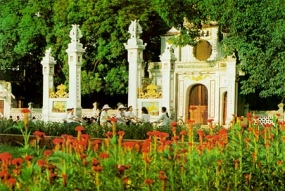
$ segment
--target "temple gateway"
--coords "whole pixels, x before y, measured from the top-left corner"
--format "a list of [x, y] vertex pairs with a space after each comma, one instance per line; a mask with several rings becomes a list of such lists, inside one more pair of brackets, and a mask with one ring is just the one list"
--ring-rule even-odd
[[195, 123], [206, 124], [208, 119], [213, 119], [214, 122], [222, 125], [229, 124], [233, 114], [237, 114], [237, 84], [236, 79], [238, 75], [237, 73], [236, 60], [233, 56], [225, 57], [222, 53], [218, 38], [218, 25], [214, 23], [207, 25], [203, 25], [201, 32], [203, 34], [195, 47], [189, 45], [182, 47], [174, 46], [168, 43], [168, 39], [179, 34], [178, 30], [173, 28], [164, 35], [161, 36], [161, 49], [160, 62], [152, 62], [148, 64], [148, 78], [144, 72], [146, 67], [143, 58], [143, 51], [147, 45], [139, 38], [143, 30], [137, 20], [131, 22], [129, 29], [130, 37], [125, 45], [126, 50], [128, 51], [129, 73], [129, 82], [128, 105], [133, 107], [139, 117], [141, 113], [141, 107], [146, 107], [154, 120], [160, 113], [161, 107], [166, 107], [173, 120], [177, 120], [181, 119], [186, 122], [189, 119], [194, 119]]

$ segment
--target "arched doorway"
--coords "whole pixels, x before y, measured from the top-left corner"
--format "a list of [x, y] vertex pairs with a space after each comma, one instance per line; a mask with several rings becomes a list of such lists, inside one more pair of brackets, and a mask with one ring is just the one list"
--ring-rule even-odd
[[227, 93], [226, 91], [223, 95], [223, 125], [227, 124], [226, 123], [227, 115]]
[[[190, 115], [195, 121], [195, 123], [201, 124], [205, 124], [207, 123], [208, 115], [208, 93], [207, 89], [204, 85], [200, 84], [196, 84], [198, 85], [194, 85], [190, 90], [189, 95], [189, 108], [188, 106], [189, 112], [189, 117], [188, 117], [190, 120]], [[190, 110], [190, 107], [194, 107], [197, 109], [193, 110]], [[193, 111], [192, 115], [190, 112], [192, 112]]]

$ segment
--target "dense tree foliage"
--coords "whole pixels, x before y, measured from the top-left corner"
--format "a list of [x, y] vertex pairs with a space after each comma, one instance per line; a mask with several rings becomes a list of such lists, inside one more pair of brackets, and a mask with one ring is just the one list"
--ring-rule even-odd
[[[138, 19], [143, 28], [144, 32], [142, 37], [148, 48], [144, 53], [144, 60], [158, 60], [160, 48], [160, 35], [170, 28], [166, 25], [160, 18], [151, 5], [142, 0], [99, 0], [95, 1], [91, 0], [48, 0], [44, 2], [40, 0], [26, 1], [17, 0], [13, 1], [2, 1], [0, 5], [0, 61], [2, 72], [1, 78], [14, 81], [13, 88], [19, 83], [19, 95], [27, 98], [31, 95], [38, 94], [41, 100], [42, 86], [42, 75], [40, 62], [46, 49], [51, 46], [53, 55], [57, 61], [55, 73], [55, 85], [62, 83], [68, 84], [68, 70], [66, 49], [67, 45], [70, 41], [69, 33], [72, 24], [79, 24], [83, 35], [81, 41], [86, 49], [86, 53], [83, 55], [84, 61], [82, 68], [82, 94], [91, 96], [95, 93], [100, 91], [110, 95], [127, 93], [128, 72], [127, 53], [123, 45], [129, 37], [128, 28], [132, 20]], [[19, 70], [18, 79], [9, 79], [8, 72], [10, 68]]]
[[228, 0], [224, 1], [216, 0], [182, 0], [174, 1], [170, 4], [163, 0], [156, 0], [156, 3], [162, 7], [159, 12], [162, 18], [168, 23], [176, 25], [181, 24], [176, 16], [181, 14], [187, 17], [189, 21], [197, 26], [198, 22], [219, 21], [221, 33], [228, 33], [228, 37], [222, 40], [223, 45], [223, 49], [227, 55], [232, 54], [236, 55], [240, 69], [246, 72], [246, 77], [241, 78], [241, 94], [259, 93], [259, 96], [263, 98], [276, 96], [283, 100], [285, 96], [285, 84], [284, 86], [285, 77], [284, 73], [285, 69], [284, 60], [285, 62], [285, 47], [284, 42], [285, 38], [284, 34], [285, 30], [284, 19], [285, 0], [278, 0], [274, 1], [270, 0], [256, 1], [258, 0]]
[[[64, 83], [68, 84], [68, 75], [67, 56], [65, 51], [70, 40], [68, 35], [72, 24], [79, 24], [83, 34], [81, 41], [86, 49], [82, 71], [82, 94], [92, 96], [96, 92], [103, 92], [110, 95], [127, 94], [127, 72], [128, 68], [126, 51], [123, 45], [127, 40], [129, 36], [127, 32], [130, 20], [139, 19], [144, 31], [142, 38], [147, 44], [147, 48], [144, 53], [144, 60], [158, 61], [160, 48], [160, 36], [173, 25], [181, 30], [181, 36], [172, 42], [179, 44], [195, 44], [195, 40], [201, 27], [201, 22], [218, 21], [220, 26], [220, 32], [229, 34], [226, 39], [222, 39], [223, 49], [227, 55], [234, 53], [238, 59], [239, 67], [246, 72], [246, 76], [241, 79], [241, 94], [249, 94], [258, 92], [260, 97], [278, 96], [282, 100], [285, 96], [285, 89], [284, 85], [285, 57], [284, 32], [285, 0], [264, 0], [260, 1], [254, 0], [182, 0], [170, 1], [162, 0], [121, 0], [44, 0], [30, 0], [26, 1], [18, 0], [0, 0], [0, 50], [1, 78], [15, 81], [14, 87], [19, 84], [19, 94], [26, 98], [30, 94], [41, 95], [42, 77], [40, 62], [47, 47], [52, 47], [53, 55], [57, 59], [55, 84]], [[9, 69], [17, 70], [18, 74], [9, 79]], [[185, 26], [185, 17], [190, 27]]]

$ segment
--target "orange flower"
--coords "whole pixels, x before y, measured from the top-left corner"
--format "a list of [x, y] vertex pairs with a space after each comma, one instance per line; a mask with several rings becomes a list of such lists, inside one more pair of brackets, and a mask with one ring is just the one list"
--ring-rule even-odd
[[7, 181], [12, 188], [16, 183], [17, 181], [15, 178], [11, 177], [7, 180]]
[[84, 131], [86, 129], [82, 126], [78, 126], [74, 129], [77, 131]]
[[207, 121], [208, 123], [212, 123], [213, 121], [213, 119], [208, 119]]
[[62, 182], [63, 187], [66, 187], [67, 181], [66, 183], [67, 177], [67, 175], [66, 174], [62, 174], [63, 184]]
[[62, 143], [63, 141], [63, 140], [59, 138], [55, 138], [54, 140], [53, 138], [53, 143], [57, 145]]
[[144, 183], [145, 181], [145, 185], [146, 184], [149, 186], [153, 184], [154, 181], [151, 179], [145, 179]]
[[52, 151], [50, 150], [45, 150], [44, 152], [44, 156], [47, 157], [49, 157], [51, 155]]
[[114, 117], [112, 117], [111, 116], [110, 121], [116, 123], [117, 121], [118, 120]]
[[190, 120], [192, 119], [188, 120], [187, 119], [187, 123], [191, 124], [195, 123], [195, 120]]
[[278, 160], [276, 163], [278, 164], [276, 165], [280, 165], [284, 163], [283, 162], [282, 160]]
[[31, 161], [33, 158], [33, 156], [28, 155], [23, 158], [27, 161]]
[[98, 160], [94, 158], [92, 158], [92, 162], [91, 162], [93, 166], [98, 166], [100, 164], [99, 160]]
[[186, 130], [181, 130], [180, 133], [180, 135], [186, 135], [187, 134]]
[[23, 163], [23, 159], [21, 158], [16, 158], [12, 160], [12, 164], [16, 166], [18, 166], [22, 164]]
[[95, 172], [99, 172], [102, 171], [102, 167], [98, 166], [92, 166], [92, 168]]
[[107, 137], [109, 137], [113, 135], [114, 134], [110, 131], [109, 130], [106, 134]]
[[120, 136], [124, 136], [125, 132], [123, 131], [119, 131], [118, 134]]
[[46, 165], [46, 161], [39, 159], [37, 162], [38, 166], [41, 168]]
[[30, 113], [30, 110], [28, 108], [24, 108], [20, 111], [23, 113]]
[[45, 133], [38, 131], [36, 131], [32, 134], [35, 135], [38, 142], [43, 138], [46, 136]]
[[170, 123], [170, 127], [176, 127], [178, 125], [177, 122], [174, 121]]
[[164, 171], [159, 171], [159, 179], [162, 180], [166, 180], [167, 178], [167, 176], [166, 176]]
[[124, 165], [116, 165], [117, 171], [118, 169], [119, 174], [122, 174], [120, 175], [124, 174], [124, 171], [130, 168], [128, 167], [130, 166]]
[[134, 142], [124, 142], [123, 144], [122, 142], [122, 146], [128, 150], [129, 151], [130, 151], [135, 147], [136, 143]]
[[9, 153], [7, 152], [2, 153], [0, 154], [0, 158], [2, 161], [11, 160], [12, 159], [12, 155]]
[[109, 157], [109, 154], [107, 153], [101, 153], [99, 156], [99, 158], [106, 159], [110, 158]]
[[94, 145], [101, 144], [101, 140], [95, 140], [91, 143]]

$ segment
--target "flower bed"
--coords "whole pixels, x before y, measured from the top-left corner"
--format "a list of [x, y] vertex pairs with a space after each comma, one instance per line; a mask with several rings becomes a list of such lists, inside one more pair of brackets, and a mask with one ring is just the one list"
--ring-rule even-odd
[[25, 154], [22, 158], [13, 158], [11, 154], [7, 153], [0, 154], [1, 166], [0, 176], [2, 180], [0, 189], [23, 190], [115, 190], [196, 190], [284, 190], [285, 186], [282, 180], [284, 176], [285, 140], [285, 122], [279, 122], [274, 117], [274, 124], [258, 125], [253, 124], [252, 116], [248, 114], [248, 125], [241, 125], [241, 118], [235, 118], [230, 129], [222, 129], [214, 133], [211, 121], [209, 119], [209, 134], [205, 135], [204, 131], [198, 130], [197, 135], [199, 139], [198, 144], [194, 140], [195, 134], [193, 129], [193, 121], [189, 121], [187, 128], [178, 133], [175, 124], [171, 128], [172, 136], [168, 133], [159, 131], [151, 131], [147, 133], [148, 138], [142, 141], [128, 141], [124, 139], [125, 131], [119, 131], [114, 122], [111, 130], [106, 133], [107, 138], [100, 140], [91, 140], [89, 134], [84, 134], [85, 128], [81, 126], [76, 127], [77, 136], [66, 135], [53, 139], [54, 148], [50, 150], [43, 149], [38, 146], [45, 134], [35, 131], [36, 141], [34, 150], [23, 150]]

